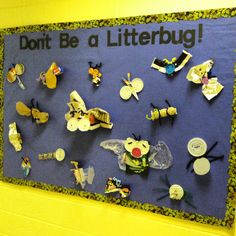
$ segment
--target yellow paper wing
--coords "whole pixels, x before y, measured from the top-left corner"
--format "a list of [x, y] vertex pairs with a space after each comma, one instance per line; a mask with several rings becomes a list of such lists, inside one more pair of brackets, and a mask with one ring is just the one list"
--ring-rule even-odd
[[25, 69], [24, 70], [24, 65], [22, 64], [16, 64], [15, 66], [15, 70], [17, 75], [22, 75], [23, 74]]
[[57, 78], [53, 73], [53, 71], [49, 69], [46, 73], [45, 75], [46, 81], [46, 86], [50, 89], [55, 89], [57, 85]]
[[195, 66], [190, 69], [186, 77], [189, 81], [194, 82], [192, 83], [200, 84], [202, 83], [202, 79], [205, 73], [203, 73], [201, 68], [199, 64], [198, 66]]
[[27, 117], [31, 116], [31, 109], [26, 106], [23, 102], [19, 101], [16, 103], [16, 110], [19, 115], [23, 116], [27, 116]]
[[210, 100], [216, 96], [221, 92], [224, 87], [224, 86], [219, 83], [216, 77], [210, 79], [208, 84], [207, 85], [203, 85], [202, 88], [202, 92], [205, 97], [209, 100]]
[[13, 83], [16, 79], [16, 75], [14, 71], [10, 70], [9, 72], [8, 70], [7, 77], [8, 82]]
[[70, 101], [72, 102], [76, 102], [78, 107], [84, 112], [88, 111], [87, 110], [85, 104], [83, 100], [80, 96], [77, 91], [75, 91], [75, 90], [71, 92], [70, 95]]

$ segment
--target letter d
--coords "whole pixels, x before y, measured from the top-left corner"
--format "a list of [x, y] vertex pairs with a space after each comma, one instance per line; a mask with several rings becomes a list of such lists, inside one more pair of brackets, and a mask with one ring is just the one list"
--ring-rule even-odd
[[27, 49], [28, 37], [23, 35], [24, 36], [20, 36], [20, 49]]

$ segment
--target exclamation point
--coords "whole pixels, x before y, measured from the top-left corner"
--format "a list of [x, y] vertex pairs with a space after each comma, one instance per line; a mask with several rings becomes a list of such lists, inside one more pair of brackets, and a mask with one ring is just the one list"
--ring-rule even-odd
[[199, 29], [198, 38], [199, 36], [198, 42], [200, 43], [202, 40], [203, 29], [203, 25], [201, 24], [199, 24]]

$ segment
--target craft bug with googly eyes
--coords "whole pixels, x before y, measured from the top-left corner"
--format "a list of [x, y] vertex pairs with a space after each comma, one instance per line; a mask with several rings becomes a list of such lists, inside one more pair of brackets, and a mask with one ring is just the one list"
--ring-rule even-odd
[[177, 108], [171, 106], [168, 100], [165, 100], [165, 101], [168, 106], [168, 108], [159, 109], [157, 106], [155, 106], [151, 103], [153, 110], [151, 110], [151, 116], [149, 117], [147, 113], [146, 118], [148, 120], [149, 120], [153, 121], [158, 120], [160, 125], [161, 125], [161, 119], [167, 117], [169, 117], [171, 120], [171, 125], [173, 125], [175, 117], [177, 114]]
[[161, 182], [164, 184], [164, 187], [162, 187], [154, 188], [153, 191], [155, 193], [163, 193], [163, 195], [158, 197], [156, 200], [158, 202], [163, 199], [167, 197], [169, 197], [171, 201], [183, 201], [188, 205], [195, 209], [197, 209], [193, 202], [193, 198], [192, 193], [183, 189], [183, 187], [178, 184], [170, 184], [170, 182], [166, 174], [163, 178], [163, 176], [160, 177]]
[[118, 164], [120, 169], [129, 173], [135, 174], [139, 174], [146, 173], [149, 168], [160, 169], [167, 169], [172, 165], [173, 159], [171, 152], [166, 144], [162, 141], [158, 141], [157, 145], [153, 146], [146, 140], [141, 140], [140, 135], [138, 138], [133, 134], [134, 138], [129, 137], [125, 140], [118, 139], [114, 139], [106, 140], [100, 143], [100, 146], [105, 149], [113, 151], [118, 157]]
[[29, 107], [22, 102], [23, 101], [18, 101], [16, 104], [16, 110], [19, 115], [29, 117], [31, 116], [32, 117], [32, 121], [37, 123], [38, 124], [42, 124], [47, 123], [49, 118], [49, 114], [46, 112], [42, 112], [40, 111], [38, 102], [34, 103], [34, 98], [32, 98], [31, 101], [31, 106]]
[[92, 83], [97, 87], [99, 87], [101, 82], [102, 73], [100, 71], [101, 66], [102, 68], [102, 63], [97, 64], [94, 66], [93, 67], [93, 62], [89, 61], [91, 62], [88, 62], [89, 66], [90, 66], [88, 70], [88, 75], [89, 73], [91, 80], [92, 78]]

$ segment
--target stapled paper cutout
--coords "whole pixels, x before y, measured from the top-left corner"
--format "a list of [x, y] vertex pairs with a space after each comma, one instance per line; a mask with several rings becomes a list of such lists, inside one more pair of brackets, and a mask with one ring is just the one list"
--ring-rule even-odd
[[164, 185], [164, 187], [155, 188], [154, 187], [153, 192], [161, 193], [165, 194], [157, 198], [157, 201], [159, 201], [167, 197], [169, 197], [173, 202], [173, 200], [178, 201], [183, 201], [190, 206], [195, 209], [197, 209], [193, 202], [193, 198], [192, 193], [189, 192], [183, 189], [183, 187], [178, 184], [170, 184], [170, 182], [167, 176], [166, 174], [165, 177], [161, 176], [160, 179], [161, 181]]
[[101, 66], [102, 68], [102, 63], [98, 64], [97, 63], [94, 67], [93, 64], [93, 62], [89, 61], [91, 62], [88, 62], [90, 67], [89, 66], [88, 73], [90, 77], [91, 80], [92, 78], [92, 83], [97, 87], [99, 87], [101, 82], [102, 73], [100, 71]]
[[170, 167], [173, 162], [173, 158], [171, 153], [167, 145], [163, 141], [159, 141], [155, 146], [150, 145], [148, 141], [144, 140], [140, 140], [140, 136], [138, 139], [134, 134], [135, 139], [129, 137], [125, 140], [115, 139], [106, 140], [100, 143], [100, 146], [105, 149], [113, 151], [118, 157], [118, 164], [120, 169], [127, 172], [135, 174], [139, 174], [143, 173], [147, 171], [149, 167], [157, 169], [166, 169]]
[[[215, 142], [210, 148], [211, 149], [206, 150], [204, 142], [200, 142], [202, 141], [198, 139], [200, 138], [194, 138], [189, 141], [188, 146], [189, 153], [195, 157], [191, 158], [187, 164], [186, 168], [187, 170], [190, 168], [191, 164], [193, 164], [193, 168], [191, 172], [193, 172], [198, 175], [205, 175], [209, 173], [211, 168], [211, 163], [215, 161], [220, 160], [224, 158], [224, 155], [216, 156], [209, 155], [211, 151], [215, 148], [218, 143], [219, 142]], [[194, 141], [197, 139], [197, 140], [195, 143]]]
[[8, 132], [9, 141], [13, 146], [16, 152], [21, 151], [22, 149], [22, 141], [21, 134], [17, 131], [17, 127], [16, 122], [12, 122], [14, 123], [9, 124], [9, 134]]
[[67, 121], [67, 129], [72, 132], [76, 131], [77, 130], [83, 131], [94, 130], [101, 127], [103, 128], [112, 129], [113, 125], [110, 120], [110, 116], [108, 112], [100, 108], [94, 108], [87, 110], [85, 104], [83, 100], [78, 93], [74, 90], [70, 95], [70, 102], [66, 104], [69, 106], [69, 112], [65, 114], [65, 118]]
[[43, 153], [38, 155], [38, 159], [41, 160], [46, 160], [55, 159], [60, 162], [61, 161], [63, 161], [65, 157], [65, 153], [64, 149], [60, 148], [58, 148], [55, 152], [51, 153]]
[[160, 109], [156, 106], [155, 106], [151, 103], [153, 110], [151, 110], [151, 116], [149, 117], [147, 113], [146, 118], [147, 119], [152, 121], [159, 120], [159, 124], [161, 125], [161, 119], [167, 117], [169, 117], [171, 119], [171, 123], [173, 126], [175, 116], [177, 115], [177, 108], [171, 106], [167, 99], [165, 101], [169, 107], [167, 108]]
[[12, 83], [16, 81], [16, 79], [18, 80], [18, 84], [21, 89], [24, 90], [25, 90], [25, 86], [24, 85], [20, 79], [19, 76], [23, 74], [25, 70], [24, 65], [22, 64], [12, 64], [7, 73], [7, 78], [8, 82]]
[[25, 105], [22, 101], [18, 101], [16, 104], [16, 110], [19, 115], [29, 117], [31, 116], [33, 122], [36, 122], [36, 124], [42, 124], [47, 123], [49, 118], [49, 114], [46, 112], [41, 112], [39, 109], [39, 105], [37, 101], [35, 105], [34, 103], [34, 99], [31, 99], [31, 106], [29, 107]]
[[151, 65], [151, 68], [153, 68], [157, 70], [162, 73], [169, 75], [167, 76], [172, 76], [177, 72], [179, 71], [185, 66], [192, 56], [190, 53], [185, 50], [183, 50], [182, 53], [178, 59], [174, 58], [173, 57], [171, 61], [168, 61], [166, 58], [162, 60], [162, 61], [156, 58], [155, 57]]
[[95, 174], [94, 168], [90, 166], [89, 167], [85, 169], [83, 168], [79, 168], [79, 162], [75, 161], [71, 161], [70, 163], [75, 166], [74, 167], [74, 168], [70, 170], [73, 172], [76, 181], [76, 185], [80, 184], [82, 189], [84, 189], [87, 183], [92, 185]]
[[219, 83], [217, 77], [210, 77], [209, 74], [214, 64], [214, 60], [211, 59], [206, 61], [201, 64], [195, 66], [190, 69], [187, 75], [187, 79], [192, 82], [196, 84], [202, 84], [202, 91], [203, 95], [208, 99], [206, 100], [210, 100], [215, 97], [221, 92], [224, 87], [224, 86]]
[[63, 67], [58, 66], [54, 61], [46, 72], [41, 72], [39, 78], [37, 80], [42, 82], [42, 84], [46, 86], [50, 89], [55, 89], [57, 86], [57, 76], [62, 75], [64, 71]]
[[21, 164], [21, 166], [23, 173], [24, 177], [26, 177], [30, 174], [31, 166], [29, 157], [22, 157], [22, 161], [23, 160]]
[[130, 187], [129, 185], [125, 185], [121, 184], [121, 180], [120, 180], [115, 177], [111, 178], [108, 178], [107, 183], [106, 181], [105, 192], [106, 194], [111, 193], [116, 193], [118, 192], [121, 198], [126, 198], [130, 195], [131, 191]]
[[127, 79], [125, 78], [124, 77], [122, 81], [124, 82], [125, 86], [123, 86], [120, 90], [120, 97], [124, 100], [129, 100], [133, 94], [136, 100], [139, 100], [138, 93], [142, 91], [144, 86], [144, 85], [143, 81], [139, 78], [135, 78], [131, 80], [131, 74], [129, 73], [127, 73]]

